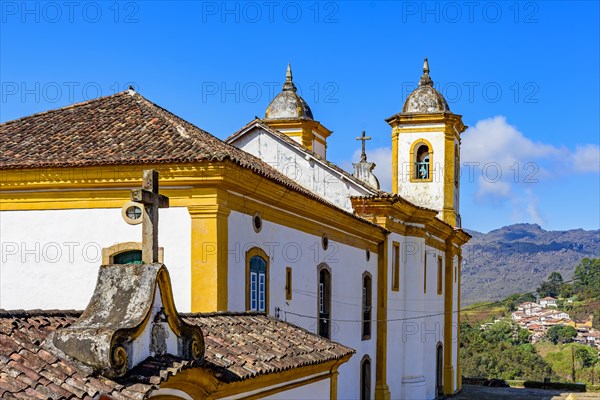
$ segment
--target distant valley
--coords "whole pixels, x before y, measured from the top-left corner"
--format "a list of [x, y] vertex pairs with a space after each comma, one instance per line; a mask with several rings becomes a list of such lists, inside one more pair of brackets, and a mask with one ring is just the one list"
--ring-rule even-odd
[[514, 293], [534, 291], [550, 273], [555, 271], [560, 272], [566, 282], [572, 278], [575, 267], [583, 257], [600, 257], [600, 230], [588, 231], [580, 229], [564, 231], [546, 231], [536, 224], [515, 224], [492, 231], [486, 234], [467, 230], [473, 237], [463, 248], [462, 281], [461, 302], [463, 306], [477, 302], [485, 301], [500, 300]]

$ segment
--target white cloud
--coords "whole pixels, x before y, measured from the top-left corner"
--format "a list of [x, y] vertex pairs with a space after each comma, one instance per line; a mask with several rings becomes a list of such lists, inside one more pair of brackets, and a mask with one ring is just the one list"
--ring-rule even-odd
[[572, 160], [573, 164], [574, 170], [578, 172], [600, 172], [600, 146], [592, 144], [590, 144], [583, 146], [578, 146], [573, 154]]

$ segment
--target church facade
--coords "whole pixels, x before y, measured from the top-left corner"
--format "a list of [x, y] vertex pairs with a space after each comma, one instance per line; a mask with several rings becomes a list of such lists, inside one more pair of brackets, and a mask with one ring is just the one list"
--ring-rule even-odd
[[333, 133], [314, 117], [308, 104], [297, 94], [289, 67], [282, 92], [270, 103], [264, 118], [251, 121], [224, 142], [151, 102], [132, 90], [4, 123], [0, 127], [1, 153], [0, 229], [2, 233], [2, 273], [0, 283], [0, 309], [84, 309], [95, 287], [97, 265], [137, 263], [141, 254], [140, 204], [130, 201], [130, 189], [138, 187], [143, 170], [151, 168], [160, 172], [161, 192], [169, 197], [170, 207], [160, 211], [160, 261], [169, 267], [174, 302], [180, 312], [258, 312], [280, 319], [355, 350], [354, 354], [334, 372], [325, 393], [312, 393], [317, 398], [337, 396], [341, 399], [432, 398], [460, 391], [461, 376], [458, 356], [461, 248], [470, 236], [460, 228], [459, 199], [460, 134], [465, 128], [460, 115], [453, 114], [441, 94], [434, 89], [427, 62], [418, 88], [407, 98], [402, 111], [386, 119], [392, 131], [393, 193], [381, 191], [365, 152], [352, 175], [327, 160], [327, 137]]

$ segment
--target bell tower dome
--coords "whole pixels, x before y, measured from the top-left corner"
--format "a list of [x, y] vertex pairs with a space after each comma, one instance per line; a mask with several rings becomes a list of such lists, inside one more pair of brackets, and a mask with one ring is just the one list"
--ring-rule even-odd
[[449, 106], [441, 93], [433, 87], [433, 83], [430, 74], [428, 59], [424, 59], [423, 74], [416, 89], [407, 98], [401, 111], [385, 120], [392, 128], [392, 192], [397, 194], [418, 205], [439, 211], [438, 217], [456, 228], [461, 226], [459, 207], [460, 175], [460, 135], [466, 128], [462, 121], [462, 116], [451, 112]]
[[311, 151], [325, 158], [326, 157], [327, 137], [333, 133], [313, 118], [312, 112], [306, 101], [297, 93], [297, 89], [293, 81], [291, 66], [292, 65], [288, 64], [286, 75], [286, 80], [281, 91], [271, 102], [267, 108], [265, 115], [264, 122], [301, 144]]

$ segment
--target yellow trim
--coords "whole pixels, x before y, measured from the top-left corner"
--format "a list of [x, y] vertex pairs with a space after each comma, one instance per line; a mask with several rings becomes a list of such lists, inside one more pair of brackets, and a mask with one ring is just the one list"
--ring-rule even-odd
[[284, 187], [230, 161], [214, 163], [182, 164], [146, 166], [113, 166], [65, 169], [0, 171], [0, 211], [108, 208], [121, 208], [125, 202], [130, 201], [130, 189], [139, 187], [142, 168], [151, 168], [159, 170], [161, 177], [161, 192], [170, 198], [171, 207], [192, 207], [197, 205], [206, 206], [205, 193], [222, 188], [223, 200], [229, 202], [229, 209], [250, 215], [259, 210], [263, 219], [319, 236], [326, 232], [331, 240], [356, 247], [367, 248], [374, 252], [384, 233], [382, 229], [359, 221], [354, 217], [337, 209]]
[[[246, 310], [251, 310], [250, 301], [250, 261], [252, 257], [257, 256], [261, 257], [266, 263], [265, 284], [265, 313], [269, 314], [269, 281], [270, 275], [269, 271], [270, 267], [270, 258], [268, 254], [262, 249], [258, 247], [253, 247], [246, 252], [245, 257], [246, 272], [245, 275], [246, 306]], [[258, 297], [257, 299], [257, 309], [258, 307]], [[257, 283], [258, 286], [258, 280]]]
[[208, 189], [195, 196], [196, 205], [187, 207], [191, 218], [191, 312], [227, 311], [228, 307], [228, 218], [230, 210], [227, 206], [227, 193], [217, 189]]
[[[312, 120], [296, 119], [281, 119], [273, 120], [265, 119], [264, 122], [272, 128], [277, 130], [289, 137], [300, 137], [301, 139], [300, 143], [310, 151], [314, 151], [313, 146], [313, 140], [323, 145], [326, 150], [327, 146], [326, 139], [333, 133], [323, 126], [320, 122]], [[294, 131], [281, 131], [284, 130], [289, 130], [294, 128]], [[315, 131], [318, 135], [324, 139], [322, 139], [316, 136]]]
[[337, 366], [332, 369], [330, 380], [330, 400], [337, 400], [338, 396], [338, 377], [339, 373], [338, 370], [338, 366]]
[[[160, 385], [161, 389], [171, 388], [183, 391], [194, 399], [204, 399], [209, 400], [242, 395], [242, 399], [248, 400], [262, 398], [303, 386], [326, 379], [335, 380], [335, 391], [337, 391], [337, 370], [340, 365], [348, 361], [351, 355], [338, 359], [318, 364], [300, 367], [284, 371], [271, 373], [228, 383], [221, 381], [215, 377], [216, 372], [206, 368], [193, 368], [181, 371]], [[330, 390], [333, 390], [334, 382], [330, 382]], [[258, 392], [253, 394], [243, 396], [243, 393]]]
[[458, 145], [453, 137], [444, 139], [444, 153], [445, 161], [443, 182], [444, 184], [444, 199], [442, 213], [442, 220], [443, 220], [452, 226], [457, 226], [457, 219], [458, 211], [455, 202], [455, 193], [458, 193], [459, 189], [455, 181], [455, 173], [457, 155], [455, 154], [456, 146]]
[[[142, 242], [121, 242], [106, 248], [102, 248], [102, 265], [109, 265], [114, 263], [114, 257], [119, 254], [127, 251], [136, 250], [142, 251]], [[159, 263], [164, 263], [164, 248], [159, 246]]]
[[399, 291], [400, 285], [400, 256], [401, 258], [400, 249], [400, 243], [393, 240], [392, 245], [392, 282], [391, 291]]
[[[433, 182], [433, 176], [435, 172], [434, 156], [433, 158], [434, 152], [432, 144], [427, 140], [423, 138], [419, 138], [411, 144], [409, 156], [410, 164], [409, 162], [410, 174], [409, 179], [411, 183], [422, 183]], [[417, 162], [415, 150], [423, 144], [427, 146], [429, 150], [429, 174], [428, 178], [424, 179], [420, 179], [416, 178], [415, 163]]]
[[390, 400], [391, 394], [387, 382], [387, 309], [387, 291], [388, 284], [387, 280], [388, 268], [388, 239], [386, 236], [378, 247], [378, 257], [377, 304], [377, 331], [376, 346], [375, 389], [374, 396], [376, 400]]

